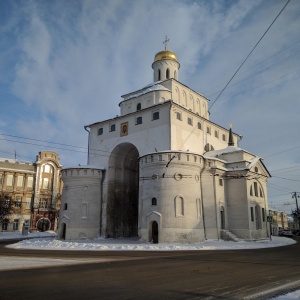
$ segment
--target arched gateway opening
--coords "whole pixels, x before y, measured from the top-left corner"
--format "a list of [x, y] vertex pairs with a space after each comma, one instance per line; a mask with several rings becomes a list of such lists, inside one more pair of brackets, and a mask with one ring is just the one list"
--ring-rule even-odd
[[106, 237], [130, 237], [138, 235], [138, 205], [139, 189], [138, 160], [139, 154], [137, 148], [133, 145], [129, 143], [123, 143], [115, 147], [111, 154], [109, 159], [108, 178], [107, 216]]

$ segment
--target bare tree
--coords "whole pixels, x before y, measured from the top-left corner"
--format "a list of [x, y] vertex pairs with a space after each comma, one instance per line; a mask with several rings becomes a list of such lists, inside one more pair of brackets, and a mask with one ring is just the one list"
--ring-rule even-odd
[[15, 207], [12, 201], [11, 197], [3, 193], [1, 193], [0, 196], [0, 223], [5, 224], [6, 222], [6, 224], [10, 221], [10, 217], [15, 213]]

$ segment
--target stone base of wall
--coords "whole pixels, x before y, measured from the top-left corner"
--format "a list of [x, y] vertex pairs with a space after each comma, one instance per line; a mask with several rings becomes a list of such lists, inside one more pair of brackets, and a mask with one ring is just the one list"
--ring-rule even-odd
[[[99, 236], [99, 228], [76, 228], [68, 229], [67, 227], [66, 231], [65, 240], [92, 239], [98, 238]], [[59, 238], [63, 237], [62, 236], [62, 234], [60, 231], [59, 233]]]
[[[194, 243], [201, 242], [205, 240], [204, 233], [203, 229], [176, 229], [170, 228], [172, 229], [160, 229], [158, 235], [158, 242], [161, 243]], [[141, 229], [139, 233], [141, 240], [145, 242], [152, 242], [149, 230], [147, 229]]]

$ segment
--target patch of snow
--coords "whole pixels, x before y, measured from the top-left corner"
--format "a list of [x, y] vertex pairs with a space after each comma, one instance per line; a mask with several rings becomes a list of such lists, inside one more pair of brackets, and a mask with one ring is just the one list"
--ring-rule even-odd
[[159, 84], [155, 83], [151, 84], [150, 84], [141, 90], [138, 91], [130, 94], [127, 96], [123, 96], [124, 100], [125, 101], [130, 99], [135, 98], [153, 91], [170, 91], [169, 89]]
[[228, 146], [228, 147], [218, 150], [209, 151], [204, 154], [204, 157], [216, 157], [225, 154], [239, 152], [244, 151], [242, 152], [248, 153], [254, 156], [254, 155], [247, 151], [239, 147], [233, 146]]
[[19, 239], [26, 238], [24, 239], [31, 238], [40, 238], [49, 237], [53, 237], [53, 238], [57, 236], [56, 232], [52, 231], [47, 231], [45, 232], [40, 232], [28, 233], [28, 235], [22, 235], [22, 233], [20, 232], [0, 232], [0, 240], [6, 240]]
[[283, 295], [273, 298], [269, 299], [272, 300], [281, 300], [296, 299], [300, 299], [300, 290], [296, 290], [298, 291], [291, 292], [287, 294]]
[[253, 242], [247, 241], [243, 241], [235, 242], [219, 240], [208, 240], [203, 242], [187, 244], [173, 243], [170, 244], [166, 243], [153, 244], [140, 241], [138, 238], [127, 238], [107, 239], [99, 237], [99, 238], [91, 240], [76, 240], [68, 241], [49, 238], [30, 239], [21, 241], [15, 244], [6, 246], [10, 248], [21, 249], [31, 248], [29, 249], [66, 250], [81, 250], [104, 251], [167, 251], [190, 250], [226, 250], [253, 249], [286, 246], [295, 243], [295, 241], [291, 239], [283, 237], [277, 237], [273, 236], [272, 241], [268, 240], [261, 240]]

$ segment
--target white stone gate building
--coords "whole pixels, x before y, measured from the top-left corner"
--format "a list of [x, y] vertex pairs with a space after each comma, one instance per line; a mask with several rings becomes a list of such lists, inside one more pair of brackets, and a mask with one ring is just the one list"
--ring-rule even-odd
[[143, 241], [164, 242], [198, 242], [207, 239], [228, 238], [236, 236], [245, 239], [264, 238], [268, 236], [268, 227], [266, 221], [266, 214], [268, 207], [266, 182], [270, 175], [260, 158], [238, 147], [239, 135], [209, 120], [208, 99], [178, 81], [178, 73], [180, 66], [175, 53], [165, 50], [156, 54], [152, 66], [154, 73], [154, 82], [139, 90], [122, 96], [120, 104], [120, 116], [84, 127], [89, 133], [89, 142], [88, 165], [66, 169], [62, 171], [64, 186], [60, 216], [59, 237], [64, 239], [95, 238], [99, 236], [110, 237], [122, 237], [139, 236]]

